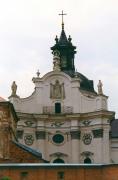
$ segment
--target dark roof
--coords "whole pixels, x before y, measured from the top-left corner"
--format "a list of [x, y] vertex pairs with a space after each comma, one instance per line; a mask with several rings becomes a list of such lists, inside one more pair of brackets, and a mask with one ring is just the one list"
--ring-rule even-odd
[[[76, 74], [80, 79], [81, 80], [80, 85], [80, 90], [83, 90], [96, 93], [94, 89], [93, 80], [89, 80], [89, 79], [79, 72], [76, 72]], [[75, 72], [71, 71], [69, 71], [65, 72], [67, 71], [63, 71], [71, 77], [74, 78], [75, 76]]]
[[42, 158], [42, 156], [41, 152], [39, 152], [35, 150], [24, 145], [18, 142], [14, 141], [12, 141], [15, 145], [28, 152], [37, 157]]
[[68, 43], [68, 41], [64, 30], [62, 30], [58, 44], [61, 45], [67, 45]]
[[60, 53], [61, 67], [61, 71], [65, 72], [67, 74], [71, 77], [75, 77], [75, 73], [77, 73], [76, 74], [80, 79], [81, 80], [80, 85], [80, 89], [83, 90], [88, 91], [94, 93], [96, 93], [93, 86], [93, 82], [94, 81], [90, 80], [80, 73], [79, 72], [75, 72], [74, 59], [74, 56], [76, 52], [76, 50], [75, 52], [76, 46], [73, 46], [72, 42], [70, 41], [72, 40], [70, 36], [69, 37], [67, 40], [66, 34], [64, 30], [64, 28], [62, 25], [62, 29], [61, 34], [59, 39], [58, 40], [57, 35], [55, 40], [56, 42], [56, 43], [52, 48], [51, 46], [51, 50], [56, 51], [54, 50], [58, 50]]
[[118, 138], [118, 119], [114, 119], [111, 124], [111, 134], [112, 138]]
[[78, 78], [79, 76], [81, 80], [80, 85], [80, 89], [83, 90], [94, 92], [95, 92], [93, 84], [93, 80], [90, 80], [82, 74], [78, 72]]

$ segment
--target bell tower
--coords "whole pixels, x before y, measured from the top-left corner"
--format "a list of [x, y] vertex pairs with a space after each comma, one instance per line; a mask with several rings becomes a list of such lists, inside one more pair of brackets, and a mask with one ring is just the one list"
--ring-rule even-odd
[[64, 25], [63, 16], [67, 14], [65, 14], [64, 15], [63, 10], [61, 14], [58, 15], [62, 15], [62, 29], [61, 34], [59, 39], [58, 39], [57, 35], [55, 39], [56, 43], [52, 48], [51, 46], [51, 49], [53, 52], [52, 51], [53, 55], [55, 51], [59, 51], [60, 57], [60, 67], [61, 71], [62, 71], [70, 75], [73, 75], [75, 73], [74, 58], [76, 51], [75, 52], [76, 46], [73, 46], [71, 40], [72, 42], [72, 39], [70, 35], [69, 35], [68, 39], [67, 37], [64, 29]]

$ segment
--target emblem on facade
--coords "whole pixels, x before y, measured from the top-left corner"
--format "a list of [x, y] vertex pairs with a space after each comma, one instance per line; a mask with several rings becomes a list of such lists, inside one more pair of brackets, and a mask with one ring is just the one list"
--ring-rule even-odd
[[50, 125], [53, 127], [60, 127], [65, 123], [63, 122], [54, 122]]
[[29, 135], [25, 135], [24, 140], [26, 145], [31, 146], [33, 144], [34, 140], [34, 139], [33, 135], [27, 134]]
[[87, 151], [85, 151], [81, 153], [82, 156], [89, 157], [94, 155], [94, 153]]
[[50, 87], [50, 98], [55, 99], [64, 99], [65, 98], [65, 94], [64, 83], [60, 84], [58, 80], [57, 81], [56, 79], [55, 84], [52, 84], [51, 82]]
[[92, 122], [90, 120], [87, 120], [83, 121], [83, 124], [86, 126], [90, 126], [88, 125]]
[[34, 122], [30, 121], [25, 121], [25, 123], [28, 127], [32, 127], [33, 124], [34, 126]]
[[87, 145], [91, 144], [92, 139], [92, 135], [89, 133], [85, 133], [87, 134], [84, 134], [82, 139], [85, 145]]

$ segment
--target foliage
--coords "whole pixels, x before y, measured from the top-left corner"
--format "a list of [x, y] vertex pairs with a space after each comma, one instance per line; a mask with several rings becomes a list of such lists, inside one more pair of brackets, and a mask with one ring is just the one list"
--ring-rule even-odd
[[1, 178], [0, 179], [1, 180], [11, 180], [11, 178], [6, 176], [5, 176]]

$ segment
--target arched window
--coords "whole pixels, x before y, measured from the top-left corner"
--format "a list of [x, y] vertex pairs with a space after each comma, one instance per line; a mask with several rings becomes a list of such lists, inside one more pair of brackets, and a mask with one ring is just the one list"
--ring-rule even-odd
[[88, 158], [84, 159], [84, 163], [89, 164], [91, 164], [91, 159], [87, 157]]
[[55, 103], [55, 113], [61, 113], [61, 103]]
[[63, 159], [58, 158], [54, 160], [53, 163], [65, 163]]

